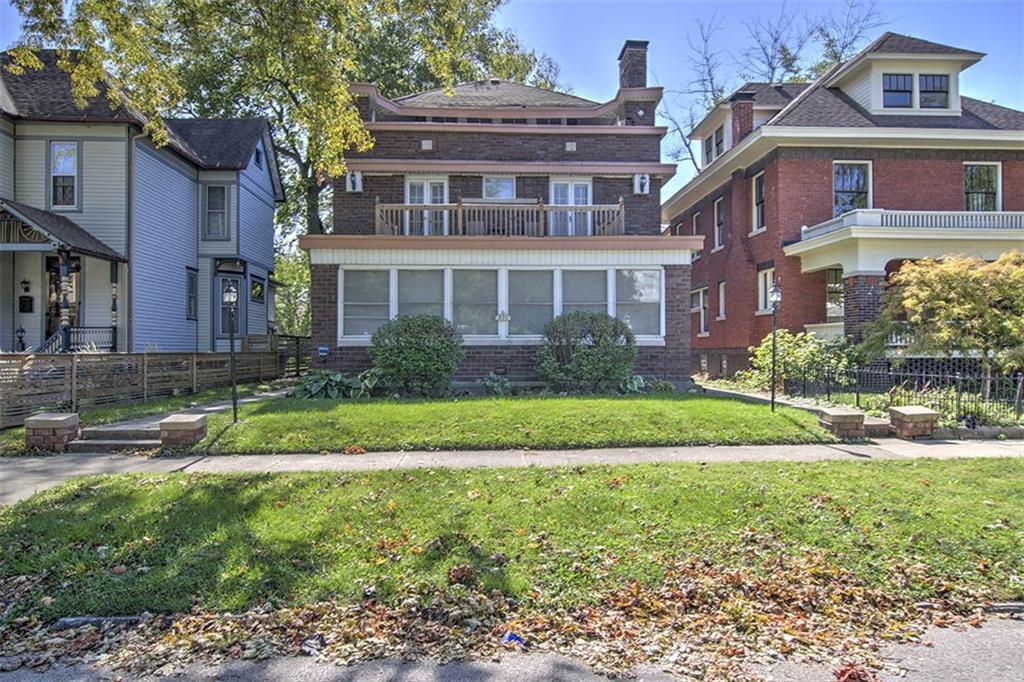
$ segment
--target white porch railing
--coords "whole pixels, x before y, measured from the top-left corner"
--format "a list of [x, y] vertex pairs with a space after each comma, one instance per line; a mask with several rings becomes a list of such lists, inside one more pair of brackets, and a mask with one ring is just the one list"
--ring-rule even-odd
[[804, 324], [806, 333], [812, 334], [822, 341], [828, 342], [842, 339], [844, 335], [844, 322], [832, 322], [816, 324]]
[[375, 203], [375, 231], [377, 235], [414, 236], [514, 236], [537, 237], [560, 236], [603, 236], [624, 234], [624, 201], [620, 198], [619, 203], [603, 205], [558, 205], [517, 201], [487, 203], [474, 201], [443, 204], [393, 204]]
[[905, 229], [995, 229], [1018, 230], [1024, 229], [1024, 211], [999, 211], [985, 212], [963, 211], [920, 211], [873, 209], [860, 209], [850, 211], [830, 220], [811, 226], [803, 226], [802, 231], [802, 240], [814, 238], [849, 227], [875, 227]]

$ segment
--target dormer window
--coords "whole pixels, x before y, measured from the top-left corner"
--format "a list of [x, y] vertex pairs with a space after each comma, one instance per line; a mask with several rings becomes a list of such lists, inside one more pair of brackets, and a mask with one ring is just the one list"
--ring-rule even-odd
[[919, 78], [919, 104], [920, 108], [929, 108], [944, 109], [949, 107], [949, 75], [921, 75]]
[[883, 74], [883, 108], [911, 108], [913, 97], [913, 76], [910, 74]]
[[715, 156], [716, 158], [724, 152], [724, 126], [720, 126], [714, 133], [714, 144]]
[[704, 166], [710, 165], [714, 157], [713, 136], [709, 136], [703, 141], [704, 161]]

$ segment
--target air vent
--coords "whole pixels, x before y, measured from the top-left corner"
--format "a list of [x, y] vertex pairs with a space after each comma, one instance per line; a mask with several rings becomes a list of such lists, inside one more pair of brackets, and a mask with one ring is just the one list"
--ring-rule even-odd
[[489, 78], [489, 84], [494, 85], [496, 85], [500, 84], [500, 79], [495, 78], [491, 78], [490, 80]]

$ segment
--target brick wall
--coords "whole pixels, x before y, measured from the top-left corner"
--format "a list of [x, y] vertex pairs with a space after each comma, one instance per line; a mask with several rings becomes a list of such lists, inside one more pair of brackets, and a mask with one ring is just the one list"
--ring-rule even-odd
[[864, 325], [876, 319], [881, 310], [882, 302], [881, 296], [885, 285], [885, 276], [858, 275], [844, 278], [844, 333], [858, 341], [863, 338], [863, 329]]
[[[643, 346], [638, 348], [636, 371], [646, 377], [655, 377], [683, 383], [690, 377], [690, 323], [688, 309], [690, 278], [690, 266], [667, 266], [666, 271], [666, 342], [664, 346]], [[357, 373], [369, 367], [370, 361], [365, 347], [336, 347], [337, 333], [337, 266], [313, 264], [311, 268], [312, 341], [313, 347], [326, 346], [331, 350], [326, 363], [314, 357], [313, 368], [328, 367], [347, 373]], [[501, 373], [514, 381], [536, 381], [534, 370], [535, 346], [466, 346], [466, 357], [456, 373], [456, 381], [474, 381], [493, 372]]]

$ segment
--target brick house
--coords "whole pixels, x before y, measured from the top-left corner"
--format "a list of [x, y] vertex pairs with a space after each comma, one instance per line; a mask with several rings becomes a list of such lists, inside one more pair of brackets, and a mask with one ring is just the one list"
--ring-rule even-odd
[[812, 84], [746, 83], [712, 111], [692, 131], [691, 138], [700, 143], [703, 163], [699, 174], [664, 203], [661, 216], [675, 234], [704, 235], [705, 246], [692, 265], [691, 336], [694, 370], [727, 375], [745, 366], [749, 348], [771, 331], [769, 291], [775, 281], [783, 292], [779, 326], [831, 338], [847, 335], [859, 339], [863, 324], [878, 315], [883, 284], [904, 260], [959, 252], [991, 259], [1024, 243], [1024, 113], [960, 95], [959, 74], [983, 58], [983, 54], [887, 32], [849, 61], [836, 67]]
[[637, 373], [677, 381], [689, 379], [689, 281], [692, 250], [701, 246], [699, 237], [662, 235], [659, 192], [663, 181], [675, 174], [675, 165], [660, 163], [660, 142], [667, 129], [653, 125], [662, 89], [647, 86], [647, 42], [627, 41], [619, 56], [619, 89], [609, 102], [596, 102], [554, 91], [491, 79], [394, 99], [382, 96], [373, 85], [353, 85], [359, 108], [375, 141], [373, 148], [348, 160], [349, 175], [334, 182], [333, 234], [302, 237], [299, 244], [310, 253], [312, 276], [313, 343], [329, 354], [320, 364], [353, 373], [370, 366], [366, 350], [372, 333], [386, 320], [402, 314], [433, 313], [450, 320], [463, 336], [467, 354], [455, 380], [471, 381], [493, 372], [521, 382], [533, 380], [534, 353], [546, 321], [572, 310], [601, 310], [627, 321], [638, 339]]

